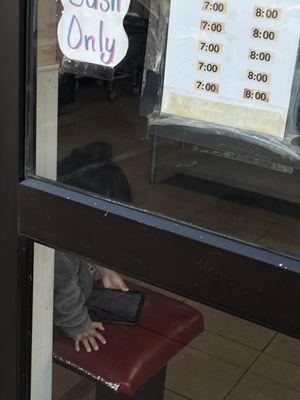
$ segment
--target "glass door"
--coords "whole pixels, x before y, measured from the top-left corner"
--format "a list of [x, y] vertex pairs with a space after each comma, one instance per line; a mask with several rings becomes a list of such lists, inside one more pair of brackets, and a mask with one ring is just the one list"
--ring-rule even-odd
[[[207, 93], [199, 97], [193, 84], [183, 94], [185, 82], [180, 83], [178, 66], [171, 62], [175, 50], [168, 41], [176, 23], [183, 39], [197, 45], [206, 36], [217, 39], [218, 48], [234, 55], [235, 31], [238, 27], [234, 7], [226, 3], [222, 12], [202, 8], [190, 25], [182, 18], [178, 2], [112, 1], [69, 1], [55, 2], [42, 0], [29, 4], [29, 20], [34, 22], [29, 31], [27, 82], [26, 179], [20, 186], [20, 231], [26, 236], [50, 246], [67, 250], [111, 266], [118, 270], [253, 319], [264, 319], [257, 310], [266, 303], [267, 323], [273, 325], [275, 316], [267, 310], [272, 309], [273, 296], [264, 297], [264, 291], [257, 288], [257, 281], [265, 283], [270, 272], [274, 289], [284, 273], [299, 273], [297, 231], [299, 227], [298, 183], [298, 130], [299, 98], [297, 21], [299, 9], [286, 4], [272, 10], [278, 16], [271, 22], [266, 9], [259, 18], [257, 8], [248, 5], [245, 10], [249, 32], [247, 45], [258, 48], [263, 44], [274, 56], [273, 61], [245, 59], [246, 67], [263, 68], [276, 75], [280, 66], [290, 63], [284, 79], [290, 84], [285, 89], [290, 96], [284, 107], [279, 107], [276, 81], [259, 82], [270, 89], [270, 102], [261, 102], [254, 97], [251, 102], [242, 96], [237, 104], [236, 87], [227, 99], [209, 94], [205, 104]], [[273, 23], [279, 42], [252, 36], [252, 27], [259, 23]], [[193, 25], [207, 17], [222, 19], [226, 31], [207, 33], [202, 28], [196, 31]], [[224, 111], [223, 122], [210, 111], [201, 118], [193, 114], [201, 106]], [[290, 49], [283, 49], [279, 39], [285, 37], [286, 29], [294, 36]], [[240, 296], [247, 294], [247, 304], [234, 302], [229, 289], [232, 285]], [[285, 123], [278, 129], [271, 124], [263, 128], [270, 115]], [[188, 71], [198, 54], [193, 46], [184, 79], [188, 80]], [[201, 76], [218, 78], [218, 71], [197, 71]], [[222, 294], [210, 290], [206, 280], [214, 280]], [[220, 49], [220, 71], [228, 67]], [[180, 272], [183, 264], [190, 270], [182, 281]], [[284, 293], [277, 302], [280, 308], [287, 300]], [[210, 53], [209, 46], [199, 50], [199, 54]], [[185, 107], [190, 92], [190, 115]], [[241, 120], [232, 121], [241, 111], [243, 116]], [[296, 326], [289, 321], [288, 325], [292, 332]], [[241, 79], [240, 85], [250, 84], [248, 77], [246, 83]], [[189, 8], [186, 15], [190, 18], [193, 14]], [[259, 116], [261, 124], [255, 125]]]

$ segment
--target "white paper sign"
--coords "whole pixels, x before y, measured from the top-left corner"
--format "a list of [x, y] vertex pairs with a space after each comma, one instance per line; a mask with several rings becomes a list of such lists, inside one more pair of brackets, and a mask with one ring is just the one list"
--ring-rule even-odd
[[130, 0], [62, 0], [62, 4], [64, 8], [63, 13], [58, 26], [58, 40], [62, 53], [70, 59], [110, 67], [114, 67], [120, 63], [126, 55], [129, 43], [128, 38], [123, 26], [123, 20], [129, 8]]
[[285, 130], [300, 35], [300, 0], [245, 0], [241, 1], [231, 0], [171, 0], [169, 29], [162, 108], [162, 113], [199, 120], [270, 135], [283, 139]]

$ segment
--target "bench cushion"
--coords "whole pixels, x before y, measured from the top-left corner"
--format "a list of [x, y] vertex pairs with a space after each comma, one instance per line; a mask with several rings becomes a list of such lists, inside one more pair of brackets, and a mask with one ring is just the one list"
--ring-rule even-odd
[[88, 353], [83, 350], [78, 353], [74, 350], [73, 341], [60, 331], [54, 334], [54, 344], [53, 353], [54, 361], [62, 365], [110, 387], [114, 390], [127, 396], [132, 396], [138, 389], [167, 364], [169, 360], [181, 350], [192, 340], [202, 332], [204, 327], [202, 314], [184, 303], [165, 296], [159, 293], [134, 285], [129, 285], [131, 289], [141, 291], [146, 294], [146, 300], [142, 309], [139, 325], [135, 326], [129, 326], [113, 324], [105, 324], [107, 344], [100, 347], [100, 351]]

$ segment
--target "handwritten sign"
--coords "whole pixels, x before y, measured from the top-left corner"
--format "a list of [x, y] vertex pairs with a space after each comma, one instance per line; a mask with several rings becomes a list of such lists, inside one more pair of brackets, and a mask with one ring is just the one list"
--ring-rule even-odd
[[95, 64], [110, 67], [114, 67], [120, 63], [124, 58], [128, 50], [129, 42], [128, 37], [123, 26], [123, 21], [129, 8], [130, 0], [62, 0], [62, 4], [64, 8], [63, 13], [58, 26], [58, 40], [61, 50], [65, 56], [72, 60]]
[[280, 139], [284, 137], [298, 48], [300, 31], [300, 0], [189, 0], [188, 4], [180, 0], [171, 0], [169, 32], [162, 109], [163, 113], [274, 136]]

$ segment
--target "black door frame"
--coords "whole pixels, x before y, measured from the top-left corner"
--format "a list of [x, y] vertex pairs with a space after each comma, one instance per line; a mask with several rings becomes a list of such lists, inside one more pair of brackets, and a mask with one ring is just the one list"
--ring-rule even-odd
[[[276, 329], [293, 336], [300, 337], [299, 305], [300, 267], [299, 260], [249, 245], [178, 222], [128, 207], [109, 202], [35, 177], [25, 179], [23, 165], [25, 125], [25, 108], [24, 104], [26, 83], [25, 62], [25, 0], [3, 0], [1, 5], [0, 48], [5, 50], [1, 62], [0, 87], [0, 118], [1, 124], [0, 147], [0, 188], [1, 200], [0, 215], [2, 224], [0, 238], [0, 252], [2, 269], [0, 310], [2, 319], [0, 339], [4, 345], [2, 353], [0, 398], [11, 400], [29, 399], [30, 360], [29, 356], [30, 342], [32, 244], [33, 240], [43, 244], [81, 254], [102, 262], [130, 275], [183, 294], [189, 297]], [[74, 236], [74, 219], [78, 230]]]
[[25, 18], [20, 18], [25, 15], [25, 1], [12, 0], [14, 1], [4, 0], [1, 4], [0, 47], [2, 51], [0, 74], [0, 205], [0, 219], [1, 223], [0, 236], [1, 281], [0, 300], [1, 329], [0, 331], [1, 351], [0, 374], [1, 378], [0, 393], [0, 398], [11, 400], [29, 399], [30, 393], [30, 338], [31, 314], [30, 310], [31, 294], [32, 241], [20, 236], [18, 232], [18, 208], [17, 195], [18, 183], [24, 179], [23, 161], [24, 113], [25, 88], [23, 79], [25, 64], [25, 58], [24, 43], [21, 39], [25, 32]]
[[241, 317], [296, 337], [300, 337], [300, 321], [296, 317], [299, 312], [300, 264], [298, 260], [226, 237], [205, 231], [199, 228], [143, 211], [111, 202], [41, 179], [30, 178], [19, 184], [19, 227], [21, 234], [33, 240], [51, 247], [62, 249], [87, 257], [124, 273]]

